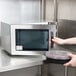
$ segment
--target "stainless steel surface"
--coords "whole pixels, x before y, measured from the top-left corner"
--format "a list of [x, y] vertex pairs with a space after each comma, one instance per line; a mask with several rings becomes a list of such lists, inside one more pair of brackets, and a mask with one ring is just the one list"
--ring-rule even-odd
[[54, 0], [54, 21], [56, 21], [57, 23], [58, 17], [58, 0]]
[[41, 76], [49, 76], [49, 71], [48, 67], [49, 69], [49, 64], [45, 64], [41, 65]]
[[[76, 37], [76, 21], [72, 20], [68, 20], [60, 19], [62, 20], [58, 20], [58, 33], [57, 31], [58, 37], [59, 37], [64, 39], [74, 37]], [[76, 45], [64, 45], [60, 47], [66, 48], [71, 50], [76, 51]]]
[[38, 65], [40, 65], [44, 62], [42, 61], [46, 59], [47, 58], [43, 55], [39, 56], [12, 56], [5, 52], [6, 51], [1, 50], [1, 47], [0, 50], [0, 72], [4, 72], [8, 71], [22, 68], [26, 68]]
[[45, 0], [41, 0], [41, 21], [45, 21], [45, 17], [46, 9], [45, 11], [46, 5]]
[[64, 76], [68, 76], [68, 67], [66, 67], [68, 66], [64, 67]]

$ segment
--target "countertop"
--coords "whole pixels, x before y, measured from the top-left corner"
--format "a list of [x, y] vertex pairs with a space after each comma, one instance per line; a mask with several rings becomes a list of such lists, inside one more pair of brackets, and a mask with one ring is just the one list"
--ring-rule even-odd
[[0, 72], [4, 72], [8, 71], [22, 68], [26, 68], [34, 66], [43, 64], [43, 60], [47, 59], [46, 58], [44, 55], [34, 56], [12, 56], [6, 53], [5, 51], [1, 50], [0, 51]]

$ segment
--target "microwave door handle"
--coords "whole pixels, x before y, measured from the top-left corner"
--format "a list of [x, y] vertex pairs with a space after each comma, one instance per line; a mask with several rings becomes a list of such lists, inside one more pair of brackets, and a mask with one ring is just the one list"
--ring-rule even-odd
[[54, 46], [54, 42], [52, 40], [54, 37], [54, 35], [52, 31], [51, 34], [51, 48], [55, 47]]

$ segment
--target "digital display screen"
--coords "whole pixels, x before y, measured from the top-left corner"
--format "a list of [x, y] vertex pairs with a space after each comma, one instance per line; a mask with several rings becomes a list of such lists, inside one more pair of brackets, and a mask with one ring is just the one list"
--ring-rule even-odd
[[16, 29], [15, 31], [15, 35], [16, 39], [15, 37], [16, 41], [16, 50], [19, 51], [48, 51], [49, 47], [49, 30], [47, 29]]

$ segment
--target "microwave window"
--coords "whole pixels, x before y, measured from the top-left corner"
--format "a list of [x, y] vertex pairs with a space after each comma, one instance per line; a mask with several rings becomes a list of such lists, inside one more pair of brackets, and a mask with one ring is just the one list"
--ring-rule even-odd
[[49, 30], [47, 29], [16, 29], [15, 31], [16, 37], [15, 35], [16, 39], [16, 50], [19, 51], [27, 51], [25, 50], [30, 51], [48, 51], [49, 47]]

